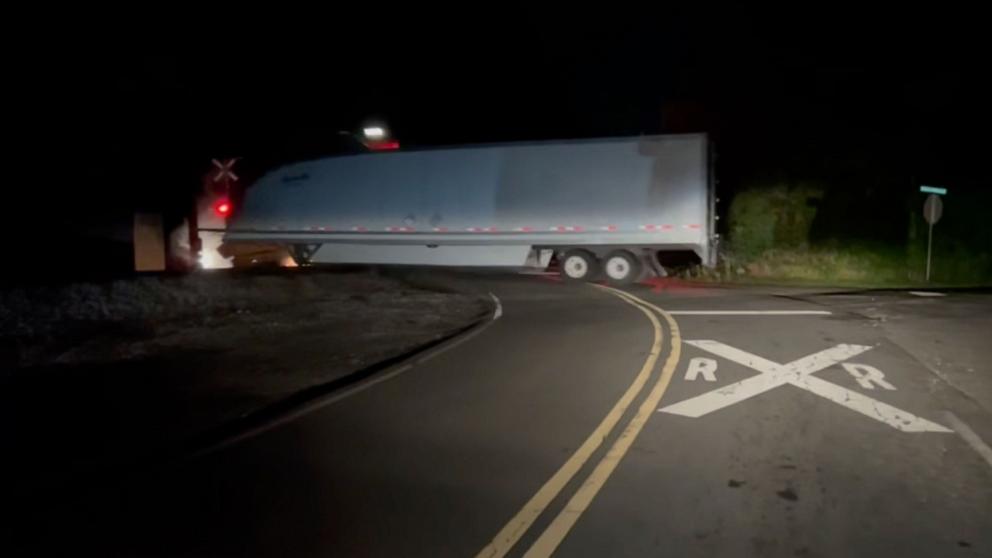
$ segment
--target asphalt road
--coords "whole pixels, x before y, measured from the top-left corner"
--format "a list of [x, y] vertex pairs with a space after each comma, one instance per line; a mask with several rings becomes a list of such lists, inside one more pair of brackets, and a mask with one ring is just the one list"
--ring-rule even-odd
[[[549, 277], [476, 274], [452, 279], [498, 297], [503, 314], [470, 339], [386, 380], [345, 394], [326, 405], [225, 449], [161, 470], [97, 479], [43, 505], [45, 513], [18, 534], [22, 553], [147, 556], [517, 556], [737, 556], [992, 556], [992, 457], [982, 454], [982, 441], [992, 443], [992, 416], [982, 403], [988, 396], [992, 345], [970, 347], [976, 378], [957, 386], [899, 344], [878, 319], [850, 307], [849, 300], [792, 292], [780, 297], [765, 289], [635, 286], [624, 289], [636, 298], [590, 285], [564, 284]], [[990, 314], [992, 296], [971, 295], [972, 312]], [[937, 306], [957, 300], [953, 294], [925, 302]], [[899, 325], [913, 331], [911, 312]], [[892, 293], [892, 305], [913, 295]], [[915, 338], [927, 338], [925, 321]]]

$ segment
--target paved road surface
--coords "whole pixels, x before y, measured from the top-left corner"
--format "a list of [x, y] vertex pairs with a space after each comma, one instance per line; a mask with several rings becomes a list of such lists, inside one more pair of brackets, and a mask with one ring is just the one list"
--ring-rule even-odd
[[[500, 298], [503, 315], [475, 337], [414, 368], [227, 449], [163, 471], [94, 481], [41, 506], [43, 515], [19, 533], [20, 543], [41, 554], [59, 550], [75, 555], [214, 556], [541, 556], [553, 551], [555, 556], [992, 556], [992, 458], [982, 455], [982, 440], [992, 441], [992, 418], [977, 397], [945, 382], [889, 337], [877, 321], [827, 299], [771, 296], [766, 290], [629, 286], [623, 293], [536, 276], [474, 275], [457, 279]], [[992, 301], [976, 295], [975, 310], [989, 312]], [[992, 356], [992, 347], [974, 347], [975, 355]], [[975, 365], [992, 375], [985, 359]], [[992, 385], [975, 381], [972, 390]]]

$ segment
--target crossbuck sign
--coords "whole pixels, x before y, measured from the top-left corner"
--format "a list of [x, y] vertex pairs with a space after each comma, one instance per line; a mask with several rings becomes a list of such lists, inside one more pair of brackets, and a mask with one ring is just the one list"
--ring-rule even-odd
[[213, 182], [230, 181], [238, 181], [239, 177], [233, 172], [233, 168], [238, 159], [236, 158], [232, 158], [222, 161], [216, 159], [212, 159], [212, 164], [214, 168], [212, 178]]
[[[785, 364], [780, 364], [713, 340], [684, 341], [700, 349], [743, 365], [755, 370], [760, 374], [660, 409], [661, 412], [696, 418], [782, 386], [791, 385], [818, 395], [904, 432], [951, 432], [950, 429], [864, 395], [816, 377], [812, 374], [872, 349], [872, 346], [841, 344]], [[702, 374], [713, 373], [704, 369]], [[851, 365], [850, 372], [857, 365]]]

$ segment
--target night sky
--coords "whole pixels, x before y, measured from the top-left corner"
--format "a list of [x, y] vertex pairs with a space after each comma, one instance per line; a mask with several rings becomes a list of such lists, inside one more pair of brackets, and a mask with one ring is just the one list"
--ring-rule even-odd
[[285, 13], [260, 19], [220, 13], [127, 14], [128, 25], [111, 22], [108, 14], [87, 13], [48, 28], [47, 41], [21, 53], [17, 67], [26, 71], [16, 88], [32, 107], [29, 145], [41, 168], [53, 170], [44, 188], [5, 187], [15, 195], [45, 201], [52, 220], [84, 233], [127, 221], [134, 208], [180, 213], [212, 157], [242, 156], [247, 176], [280, 162], [342, 151], [338, 130], [355, 129], [369, 116], [385, 120], [405, 147], [709, 130], [717, 141], [720, 186], [725, 194], [765, 180], [821, 180], [837, 188], [908, 189], [912, 180], [987, 189], [989, 98], [983, 21], [976, 15], [853, 11], [791, 12], [713, 9], [703, 13], [582, 10], [572, 7], [539, 13], [527, 5], [475, 4], [471, 10], [378, 7], [366, 14]]

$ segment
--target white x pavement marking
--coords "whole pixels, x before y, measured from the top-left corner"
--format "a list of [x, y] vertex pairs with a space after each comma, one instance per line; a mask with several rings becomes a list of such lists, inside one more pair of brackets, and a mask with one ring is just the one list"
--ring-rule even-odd
[[699, 417], [786, 384], [806, 390], [905, 432], [952, 432], [945, 427], [816, 377], [812, 374], [871, 349], [872, 346], [841, 344], [785, 364], [780, 364], [713, 340], [684, 341], [684, 342], [714, 354], [757, 370], [760, 374], [660, 409], [658, 411], [694, 418]]

